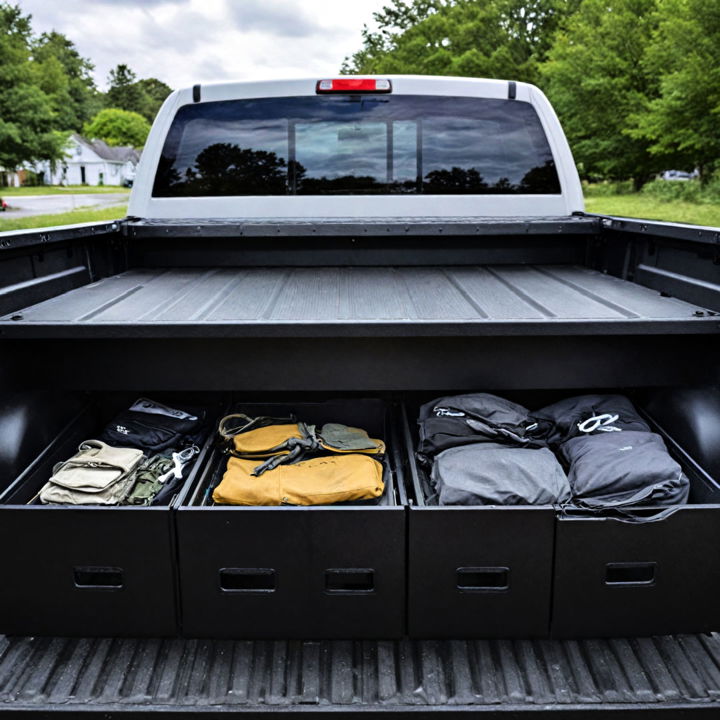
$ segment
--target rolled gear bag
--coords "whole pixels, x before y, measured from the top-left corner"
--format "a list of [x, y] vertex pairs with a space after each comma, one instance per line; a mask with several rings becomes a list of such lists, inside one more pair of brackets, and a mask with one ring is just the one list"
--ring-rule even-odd
[[361, 454], [344, 454], [315, 457], [290, 464], [281, 464], [259, 475], [255, 473], [257, 460], [230, 457], [223, 479], [213, 492], [213, 500], [218, 504], [261, 506], [298, 505], [304, 506], [377, 499], [384, 493], [383, 463], [375, 457]]
[[78, 452], [72, 458], [55, 466], [52, 477], [39, 492], [40, 501], [45, 504], [96, 505], [116, 505], [122, 502], [130, 491], [134, 483], [136, 471], [144, 459], [144, 453], [140, 449], [112, 447], [98, 440], [87, 440], [80, 445]]
[[547, 441], [550, 446], [556, 447], [573, 438], [584, 435], [596, 435], [617, 433], [623, 431], [632, 431], [651, 432], [649, 425], [643, 420], [630, 400], [623, 395], [583, 395], [569, 398], [544, 408], [532, 414], [532, 418], [542, 425], [548, 428]]
[[255, 470], [258, 475], [278, 465], [296, 461], [308, 454], [332, 454], [355, 453], [375, 455], [383, 455], [385, 451], [384, 441], [370, 438], [365, 430], [336, 423], [327, 423], [318, 431], [316, 427], [290, 418], [251, 417], [241, 414], [234, 414], [225, 417], [220, 421], [218, 431], [220, 436], [229, 447], [229, 452], [236, 457], [247, 459], [268, 459], [263, 463], [256, 464]]
[[422, 455], [431, 457], [447, 449], [480, 442], [501, 443], [519, 446], [538, 447], [543, 445], [542, 428], [530, 415], [529, 410], [520, 405], [486, 392], [439, 398], [422, 406], [419, 415], [419, 441], [418, 452]]
[[193, 411], [173, 408], [146, 398], [138, 398], [131, 407], [121, 412], [106, 426], [99, 439], [110, 445], [120, 447], [137, 447], [151, 454], [157, 454], [169, 449], [178, 449], [195, 444], [199, 444], [205, 432], [206, 417], [204, 411]]
[[669, 454], [662, 438], [656, 433], [628, 430], [575, 437], [561, 445], [561, 454], [570, 467], [568, 479], [572, 490], [574, 503], [580, 506], [595, 509], [621, 508], [640, 505], [652, 505], [663, 506], [683, 504], [687, 502], [689, 491], [689, 482], [679, 465]]
[[432, 470], [431, 479], [437, 493], [439, 505], [549, 505], [566, 503], [570, 498], [570, 486], [563, 470], [553, 453], [548, 448], [517, 448], [494, 443], [479, 443], [445, 450], [436, 457]]
[[218, 427], [218, 433], [232, 454], [240, 457], [251, 458], [266, 458], [279, 453], [288, 454], [291, 440], [301, 440], [306, 436], [301, 425], [293, 415], [287, 418], [277, 418], [265, 416], [252, 417], [239, 413], [224, 416], [220, 421]]

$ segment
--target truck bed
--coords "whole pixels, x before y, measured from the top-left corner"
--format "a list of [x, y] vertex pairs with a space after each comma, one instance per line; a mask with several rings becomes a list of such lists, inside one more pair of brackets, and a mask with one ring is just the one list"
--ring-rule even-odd
[[720, 639], [718, 635], [575, 641], [338, 641], [308, 642], [27, 638], [0, 638], [0, 715], [19, 713], [41, 716], [48, 711], [86, 712], [107, 718], [129, 713], [194, 711], [193, 718], [221, 712], [259, 710], [321, 712], [375, 711], [414, 712], [444, 710], [498, 713], [529, 711], [545, 716], [563, 710], [573, 717], [596, 717], [598, 710], [676, 713], [681, 708], [691, 708], [717, 718], [720, 698]]
[[108, 277], [0, 318], [0, 329], [6, 338], [80, 337], [213, 337], [384, 336], [491, 335], [614, 334], [705, 333], [718, 324], [716, 313], [631, 282], [577, 265], [497, 265], [456, 267], [186, 268], [161, 269], [139, 268]]
[[[717, 277], [718, 230], [620, 219], [579, 217], [556, 220], [379, 223], [213, 223], [129, 222], [8, 234], [1, 239], [0, 334], [4, 342], [0, 382], [7, 397], [27, 394], [28, 417], [45, 411], [49, 391], [184, 391], [367, 396], [423, 392], [569, 390], [716, 387], [720, 294]], [[604, 640], [266, 641], [37, 637], [0, 639], [0, 716], [88, 713], [100, 717], [164, 715], [203, 717], [220, 712], [488, 712], [511, 718], [527, 711], [544, 716], [590, 717], [720, 715], [720, 634]], [[25, 467], [24, 450], [9, 458], [11, 467]], [[279, 357], [288, 360], [278, 373]]]

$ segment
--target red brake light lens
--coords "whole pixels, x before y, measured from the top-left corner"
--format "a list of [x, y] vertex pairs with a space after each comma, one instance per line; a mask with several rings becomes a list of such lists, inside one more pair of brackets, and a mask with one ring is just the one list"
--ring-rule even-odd
[[323, 94], [339, 92], [346, 93], [388, 93], [392, 91], [390, 80], [384, 79], [356, 78], [345, 77], [347, 78], [328, 79], [318, 81], [316, 85], [316, 94]]

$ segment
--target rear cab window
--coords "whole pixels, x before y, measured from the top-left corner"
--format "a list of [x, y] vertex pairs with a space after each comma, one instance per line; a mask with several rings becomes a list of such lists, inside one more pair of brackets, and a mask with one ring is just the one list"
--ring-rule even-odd
[[183, 106], [177, 112], [165, 140], [153, 187], [153, 197], [328, 195], [410, 195], [561, 194], [554, 158], [537, 114], [531, 103], [500, 99], [423, 95], [321, 95], [218, 101]]

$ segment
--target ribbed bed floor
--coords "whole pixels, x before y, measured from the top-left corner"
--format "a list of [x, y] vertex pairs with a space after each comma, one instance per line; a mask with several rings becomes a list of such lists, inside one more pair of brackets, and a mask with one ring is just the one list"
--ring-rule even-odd
[[625, 640], [542, 641], [422, 641], [308, 642], [16, 638], [0, 638], [0, 713], [62, 706], [88, 710], [177, 709], [203, 706], [207, 710], [297, 709], [384, 710], [455, 708], [539, 710], [633, 706], [672, 707], [689, 704], [708, 709], [720, 700], [720, 638], [714, 635], [665, 637]]
[[63, 337], [96, 335], [111, 327], [113, 336], [142, 334], [152, 328], [157, 333], [179, 333], [183, 327], [194, 335], [237, 334], [251, 335], [264, 330], [280, 335], [311, 334], [314, 327], [336, 335], [355, 335], [370, 328], [402, 335], [429, 334], [462, 327], [462, 334], [506, 333], [513, 324], [524, 334], [556, 332], [569, 326], [576, 332], [638, 332], [641, 324], [651, 332], [707, 332], [703, 325], [714, 318], [700, 308], [633, 283], [577, 266], [519, 266], [421, 268], [417, 267], [232, 268], [222, 269], [136, 269], [98, 281], [1, 318], [4, 337], [40, 337], [62, 327]]

